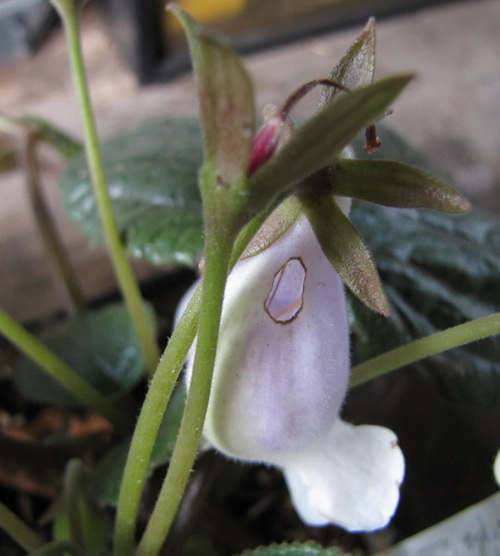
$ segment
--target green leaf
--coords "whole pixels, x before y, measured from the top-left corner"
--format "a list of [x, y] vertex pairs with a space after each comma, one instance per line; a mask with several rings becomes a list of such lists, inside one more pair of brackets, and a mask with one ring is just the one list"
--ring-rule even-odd
[[[375, 22], [374, 18], [370, 18], [364, 29], [351, 46], [348, 51], [341, 60], [335, 67], [329, 77], [330, 80], [342, 85], [351, 90], [367, 85], [373, 82], [375, 67]], [[324, 87], [319, 105], [321, 107], [343, 93], [339, 90], [330, 87]]]
[[265, 547], [260, 547], [256, 549], [243, 552], [240, 556], [348, 556], [347, 554], [335, 548], [330, 548], [324, 549], [312, 541], [300, 544], [299, 543], [287, 544], [275, 544]]
[[[104, 394], [115, 398], [128, 391], [142, 378], [145, 365], [138, 341], [124, 305], [116, 304], [97, 311], [80, 313], [40, 333], [40, 340], [85, 380]], [[32, 400], [42, 403], [60, 405], [81, 405], [80, 401], [29, 359], [22, 359], [14, 371], [14, 382], [22, 394]], [[149, 316], [154, 320], [152, 309]]]
[[331, 164], [329, 176], [334, 195], [351, 197], [388, 206], [403, 208], [429, 208], [451, 213], [462, 213], [470, 210], [470, 204], [455, 190], [431, 175], [411, 166], [403, 163], [391, 161], [338, 159]]
[[[125, 465], [130, 445], [131, 439], [127, 438], [123, 440], [106, 453], [97, 464], [93, 474], [94, 480], [94, 489], [99, 503], [106, 505], [116, 505]], [[156, 439], [148, 469], [148, 475], [157, 467], [169, 461], [178, 433], [185, 403], [185, 389], [183, 384], [179, 384], [171, 397]]]
[[[359, 204], [351, 211], [351, 219], [366, 239], [375, 259], [391, 309], [391, 318], [385, 319], [370, 312], [355, 300], [351, 303], [354, 315], [354, 331], [358, 333], [354, 345], [354, 364], [415, 339], [473, 319], [483, 317], [498, 311], [499, 304], [498, 287], [500, 280], [500, 219], [476, 211], [460, 216], [447, 215], [431, 211], [403, 210], [396, 211], [374, 205]], [[492, 337], [420, 362], [448, 398], [483, 405], [500, 404], [500, 337]]]
[[[116, 219], [129, 253], [136, 258], [145, 258], [154, 264], [178, 264], [194, 266], [203, 247], [203, 223], [200, 193], [198, 187], [198, 170], [203, 162], [202, 142], [199, 124], [193, 119], [169, 119], [147, 123], [102, 143], [103, 157]], [[60, 183], [65, 208], [70, 219], [80, 222], [84, 233], [92, 242], [103, 243], [104, 239], [85, 156], [81, 155], [71, 160], [67, 166]]]
[[347, 287], [371, 309], [384, 315], [389, 315], [389, 310], [386, 298], [370, 251], [357, 231], [329, 194], [319, 197], [301, 196], [302, 206], [324, 253]]
[[168, 8], [179, 17], [187, 33], [195, 74], [197, 78], [202, 123], [204, 135], [205, 161], [216, 174], [215, 186], [233, 187], [246, 182], [246, 176], [256, 125], [253, 85], [250, 77], [238, 55], [220, 39], [204, 30], [190, 15], [175, 4], [171, 4]]
[[319, 112], [304, 124], [278, 152], [250, 178], [250, 202], [257, 213], [270, 203], [270, 192], [278, 196], [328, 164], [341, 153], [344, 147], [350, 143], [360, 131], [380, 117], [412, 77], [407, 75], [387, 78], [342, 96], [334, 102], [328, 104]]

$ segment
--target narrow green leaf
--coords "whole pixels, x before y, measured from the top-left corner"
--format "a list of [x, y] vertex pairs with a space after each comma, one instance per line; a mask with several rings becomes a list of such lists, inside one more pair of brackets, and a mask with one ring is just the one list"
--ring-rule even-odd
[[329, 548], [325, 549], [311, 541], [305, 543], [281, 544], [275, 544], [264, 547], [260, 547], [256, 549], [243, 552], [240, 556], [348, 556], [347, 554], [336, 548]]
[[339, 156], [344, 147], [350, 143], [358, 133], [384, 113], [384, 112], [411, 79], [410, 75], [387, 78], [344, 95], [326, 106], [298, 130], [291, 138], [288, 143], [254, 174], [250, 180], [250, 202], [257, 213], [270, 202], [270, 195], [279, 195], [284, 191], [299, 183], [313, 173], [329, 164], [331, 160]]
[[239, 56], [220, 39], [208, 33], [186, 12], [172, 3], [168, 8], [179, 17], [187, 33], [194, 69], [197, 79], [202, 122], [204, 134], [205, 160], [217, 174], [217, 185], [222, 186], [234, 186], [245, 180], [256, 126], [253, 86], [251, 79]]
[[330, 166], [330, 181], [335, 195], [351, 197], [387, 206], [402, 208], [429, 208], [451, 213], [464, 213], [471, 209], [470, 205], [456, 190], [429, 174], [407, 164], [391, 161], [338, 159]]
[[[357, 89], [373, 82], [375, 67], [375, 18], [370, 18], [364, 29], [354, 42], [341, 60], [335, 67], [329, 77], [333, 81], [342, 85], [351, 90]], [[333, 100], [342, 93], [340, 90], [329, 87], [324, 87], [319, 104], [320, 107]]]
[[370, 251], [356, 229], [335, 202], [329, 194], [318, 197], [301, 195], [302, 206], [324, 253], [349, 289], [371, 309], [386, 316], [389, 315], [389, 307]]

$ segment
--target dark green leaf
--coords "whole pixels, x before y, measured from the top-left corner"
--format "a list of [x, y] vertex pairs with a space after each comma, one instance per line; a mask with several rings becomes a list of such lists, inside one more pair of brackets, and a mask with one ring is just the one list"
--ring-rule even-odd
[[313, 542], [310, 541], [302, 544], [297, 543], [289, 544], [276, 544], [265, 547], [260, 547], [256, 549], [243, 552], [240, 556], [347, 556], [347, 554], [335, 548], [329, 548], [325, 549]]
[[[424, 336], [460, 323], [494, 313], [500, 309], [500, 219], [474, 211], [469, 214], [460, 216], [445, 215], [431, 211], [393, 210], [374, 205], [358, 204], [351, 213], [352, 220], [366, 239], [375, 259], [391, 308], [391, 318], [385, 319], [370, 312], [355, 300], [352, 305], [356, 317], [354, 329], [358, 331], [354, 354], [355, 363], [403, 344], [409, 340]], [[423, 361], [420, 365], [429, 370], [430, 376], [436, 380], [448, 397], [477, 404], [498, 404], [500, 400], [500, 337], [492, 337]]]
[[[367, 85], [373, 82], [375, 66], [375, 20], [371, 17], [364, 29], [341, 60], [335, 67], [329, 77], [333, 81], [346, 87], [351, 90]], [[319, 103], [320, 107], [329, 102], [342, 93], [339, 89], [329, 87], [325, 87]]]
[[195, 74], [197, 78], [202, 122], [205, 140], [205, 161], [217, 176], [216, 185], [234, 186], [245, 180], [256, 126], [254, 99], [252, 81], [239, 56], [220, 39], [210, 34], [197, 24], [189, 14], [173, 3], [170, 8], [179, 18], [183, 24], [189, 41]]
[[257, 212], [270, 203], [270, 192], [277, 196], [327, 165], [349, 144], [360, 131], [369, 125], [383, 113], [407, 84], [412, 76], [398, 76], [385, 79], [347, 94], [328, 104], [312, 118], [304, 124], [278, 152], [250, 178], [250, 201]]
[[[116, 397], [131, 389], [144, 374], [144, 362], [140, 346], [124, 305], [117, 304], [99, 311], [80, 313], [45, 331], [40, 336], [42, 342], [90, 384], [106, 395]], [[14, 382], [23, 395], [40, 403], [60, 405], [78, 405], [82, 403], [29, 359], [23, 359], [16, 368], [14, 374]], [[150, 309], [151, 320], [155, 319]]]
[[[170, 119], [147, 123], [103, 143], [103, 157], [115, 215], [129, 253], [134, 257], [147, 259], [154, 264], [170, 264], [195, 265], [203, 246], [203, 224], [201, 202], [198, 186], [198, 171], [202, 163], [202, 141], [199, 125], [194, 119]], [[79, 156], [70, 161], [61, 180], [61, 187], [65, 208], [70, 218], [81, 223], [84, 232], [92, 241], [102, 243], [104, 240], [85, 157]]]
[[370, 251], [357, 231], [329, 194], [318, 197], [309, 197], [301, 196], [302, 206], [324, 253], [340, 276], [347, 287], [371, 309], [382, 314], [387, 315], [389, 311], [386, 298]]
[[[101, 504], [110, 505], [116, 505], [118, 498], [120, 486], [131, 440], [127, 437], [109, 451], [105, 455], [98, 463], [94, 472], [94, 486], [97, 498]], [[170, 459], [177, 436], [185, 404], [185, 388], [181, 383], [173, 393], [161, 424], [151, 458], [148, 473], [152, 472], [157, 467], [165, 463]]]
[[388, 206], [403, 208], [430, 208], [451, 213], [460, 213], [470, 211], [470, 205], [456, 190], [430, 175], [412, 166], [403, 163], [391, 161], [338, 159], [330, 166], [330, 181], [335, 195], [352, 197]]

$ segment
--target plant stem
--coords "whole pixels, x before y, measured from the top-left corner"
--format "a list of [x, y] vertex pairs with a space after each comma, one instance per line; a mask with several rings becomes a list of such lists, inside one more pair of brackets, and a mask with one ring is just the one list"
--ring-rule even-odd
[[112, 401], [90, 385], [52, 352], [42, 343], [7, 315], [4, 311], [0, 309], [0, 332], [10, 341], [45, 370], [50, 375], [73, 394], [87, 406], [103, 416], [111, 422], [118, 431], [125, 432], [131, 429], [132, 424], [128, 416], [124, 415]]
[[44, 539], [36, 533], [16, 515], [0, 501], [0, 528], [2, 529], [10, 536], [23, 548], [28, 551], [32, 551], [42, 547], [45, 543]]
[[115, 531], [114, 552], [115, 556], [128, 556], [133, 554], [135, 529], [142, 491], [146, 478], [151, 455], [162, 419], [189, 349], [195, 337], [198, 324], [198, 315], [200, 292], [199, 287], [172, 335], [163, 356], [153, 377], [134, 432], [123, 476], [117, 508]]
[[400, 347], [396, 348], [353, 367], [350, 385], [355, 386], [409, 364], [414, 363], [429, 356], [437, 354], [450, 349], [500, 333], [500, 312], [458, 325], [417, 340]]
[[79, 14], [71, 0], [51, 0], [59, 11], [63, 21], [67, 36], [71, 67], [80, 108], [85, 138], [87, 157], [98, 209], [102, 224], [104, 233], [116, 276], [142, 349], [148, 371], [152, 375], [156, 368], [159, 358], [159, 350], [151, 324], [147, 316], [138, 285], [127, 257], [113, 212], [113, 208], [107, 187], [105, 171], [99, 144], [87, 82], [81, 48], [79, 28]]
[[79, 499], [82, 488], [83, 463], [80, 459], [74, 458], [68, 462], [65, 473], [64, 480], [64, 510], [68, 516], [70, 535], [71, 541], [76, 545], [81, 547], [85, 546], [85, 540], [82, 525], [79, 504]]
[[52, 260], [55, 267], [66, 288], [65, 301], [69, 297], [74, 310], [83, 310], [85, 306], [84, 296], [79, 283], [78, 277], [72, 265], [56, 227], [47, 203], [43, 195], [40, 180], [40, 171], [36, 149], [36, 130], [23, 130], [22, 156], [26, 175], [26, 184], [33, 213], [43, 242], [47, 252]]
[[185, 409], [178, 437], [170, 463], [168, 471], [153, 512], [135, 556], [156, 556], [164, 542], [173, 521], [187, 483], [198, 449], [208, 404], [216, 353], [225, 284], [231, 256], [232, 244], [227, 238], [220, 238], [214, 233], [207, 233], [206, 255], [197, 343], [192, 376]]
[[86, 556], [82, 548], [68, 541], [54, 541], [32, 552], [31, 552], [29, 556], [59, 556], [64, 553], [68, 553], [74, 556]]

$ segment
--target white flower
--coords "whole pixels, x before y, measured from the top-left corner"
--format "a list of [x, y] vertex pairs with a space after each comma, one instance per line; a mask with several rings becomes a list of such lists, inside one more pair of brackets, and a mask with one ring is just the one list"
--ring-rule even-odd
[[[229, 276], [225, 294], [213, 383], [204, 432], [205, 436], [214, 447], [233, 458], [276, 465], [283, 469], [296, 509], [303, 520], [310, 525], [337, 524], [351, 531], [378, 529], [386, 525], [392, 516], [399, 500], [399, 487], [404, 475], [404, 460], [394, 433], [381, 427], [371, 426], [356, 427], [342, 422], [338, 417], [347, 389], [349, 377], [349, 331], [344, 290], [340, 278], [323, 253], [306, 218], [302, 215], [281, 238], [258, 255], [239, 261]], [[188, 357], [187, 374], [189, 380], [193, 357]]]
[[494, 466], [494, 474], [496, 481], [500, 487], [500, 452], [499, 450], [495, 459]]

